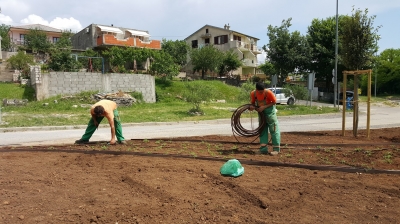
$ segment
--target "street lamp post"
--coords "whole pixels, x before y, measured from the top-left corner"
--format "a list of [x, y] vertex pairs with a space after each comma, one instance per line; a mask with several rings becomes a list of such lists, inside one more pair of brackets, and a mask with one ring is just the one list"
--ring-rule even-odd
[[[377, 63], [375, 63], [375, 79], [374, 86], [375, 84], [374, 91], [374, 97], [376, 98], [377, 81], [377, 76], [376, 67]], [[378, 41], [380, 37], [379, 34], [376, 39], [376, 47], [378, 47]], [[377, 51], [376, 54], [376, 59], [374, 60], [377, 60]]]
[[335, 46], [335, 60], [334, 77], [334, 107], [336, 107], [337, 95], [338, 85], [337, 81], [338, 81], [337, 71], [338, 57], [338, 0], [336, 0], [336, 33], [335, 37], [336, 41]]

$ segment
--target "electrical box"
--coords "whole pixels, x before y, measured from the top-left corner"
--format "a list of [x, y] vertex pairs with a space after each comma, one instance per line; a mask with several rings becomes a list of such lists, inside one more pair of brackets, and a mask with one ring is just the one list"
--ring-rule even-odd
[[307, 86], [309, 91], [310, 89], [310, 91], [314, 89], [314, 83], [315, 77], [315, 73], [309, 73], [307, 81]]

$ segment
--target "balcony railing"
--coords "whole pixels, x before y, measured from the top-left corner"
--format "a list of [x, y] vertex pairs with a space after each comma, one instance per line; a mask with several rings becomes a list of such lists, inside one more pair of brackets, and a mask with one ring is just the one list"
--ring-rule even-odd
[[[24, 39], [13, 39], [12, 42], [13, 44], [20, 45], [24, 45], [26, 44], [26, 40]], [[49, 42], [54, 44], [58, 41], [60, 40], [51, 39], [49, 38], [48, 40]]]
[[13, 39], [13, 43], [17, 45], [24, 45], [25, 43], [25, 39]]
[[257, 67], [258, 63], [254, 60], [248, 59], [244, 59], [243, 62], [243, 66], [248, 67]]
[[257, 46], [250, 43], [248, 43], [240, 41], [235, 40], [236, 44], [236, 47], [240, 49], [240, 50], [251, 51], [257, 53], [261, 53], [261, 48], [257, 47]]

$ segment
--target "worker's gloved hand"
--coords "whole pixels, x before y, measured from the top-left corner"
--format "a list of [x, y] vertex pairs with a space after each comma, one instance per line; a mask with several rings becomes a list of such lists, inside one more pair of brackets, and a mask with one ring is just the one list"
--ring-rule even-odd
[[261, 112], [267, 107], [263, 106], [259, 106], [261, 107], [258, 107], [257, 106], [256, 111]]
[[251, 111], [253, 111], [256, 107], [252, 105], [249, 107], [250, 112]]

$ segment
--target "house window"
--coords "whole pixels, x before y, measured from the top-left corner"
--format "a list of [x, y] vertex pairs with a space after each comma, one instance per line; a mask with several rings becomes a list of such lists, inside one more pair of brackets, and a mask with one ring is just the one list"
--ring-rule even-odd
[[208, 33], [208, 29], [206, 29], [206, 33]]
[[223, 36], [218, 36], [214, 37], [214, 43], [215, 45], [228, 43], [228, 35], [221, 35]]
[[205, 44], [210, 44], [210, 38], [206, 38], [205, 40]]
[[53, 37], [53, 43], [57, 43], [58, 42], [60, 38], [58, 37]]
[[198, 41], [196, 40], [192, 40], [192, 48], [198, 48]]
[[20, 44], [25, 44], [25, 40], [26, 34], [20, 34]]
[[241, 41], [241, 36], [234, 35], [233, 38], [235, 40]]

